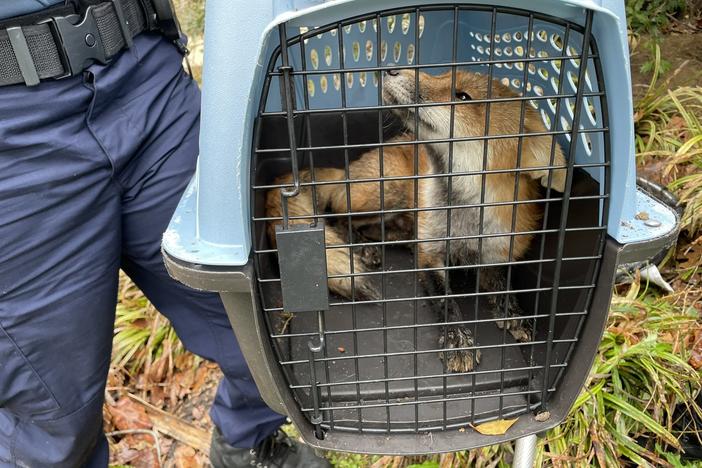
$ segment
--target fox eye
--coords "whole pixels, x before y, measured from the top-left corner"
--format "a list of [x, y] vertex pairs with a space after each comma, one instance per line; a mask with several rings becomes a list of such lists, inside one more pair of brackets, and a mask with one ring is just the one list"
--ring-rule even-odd
[[463, 101], [467, 101], [472, 100], [472, 98], [468, 93], [462, 92], [457, 92], [456, 94], [456, 98], [461, 100]]

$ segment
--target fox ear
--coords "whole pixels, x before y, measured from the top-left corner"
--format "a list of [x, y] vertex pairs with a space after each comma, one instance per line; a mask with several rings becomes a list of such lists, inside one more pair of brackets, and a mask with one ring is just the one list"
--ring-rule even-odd
[[[552, 147], [552, 138], [548, 136], [540, 136], [538, 137], [525, 137], [523, 145], [522, 160], [522, 167], [562, 167], [566, 166], [566, 161], [562, 150], [558, 142], [554, 143], [553, 154], [553, 161], [551, 161]], [[564, 169], [542, 169], [526, 172], [526, 174], [533, 179], [538, 180], [544, 188], [550, 188], [564, 193], [565, 188], [567, 171]], [[527, 127], [527, 132], [540, 132], [545, 131], [543, 127], [534, 129]], [[549, 185], [549, 173], [551, 179]]]

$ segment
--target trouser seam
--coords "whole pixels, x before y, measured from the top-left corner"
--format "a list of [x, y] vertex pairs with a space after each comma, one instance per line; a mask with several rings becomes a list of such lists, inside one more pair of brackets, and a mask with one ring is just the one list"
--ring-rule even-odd
[[116, 189], [118, 194], [122, 195], [124, 189], [120, 183], [116, 180], [116, 164], [112, 156], [100, 138], [99, 138], [90, 121], [97, 99], [97, 89], [95, 85], [95, 74], [89, 71], [85, 71], [84, 76], [92, 76], [92, 83], [87, 83], [84, 77], [84, 85], [93, 93], [85, 119], [86, 127], [93, 138], [109, 162], [110, 170], [110, 182]]

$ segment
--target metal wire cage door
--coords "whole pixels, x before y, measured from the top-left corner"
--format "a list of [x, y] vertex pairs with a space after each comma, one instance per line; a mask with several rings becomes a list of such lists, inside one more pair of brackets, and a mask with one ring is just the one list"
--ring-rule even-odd
[[[610, 162], [607, 106], [598, 51], [592, 32], [593, 12], [587, 9], [578, 23], [518, 9], [472, 5], [436, 5], [375, 12], [312, 29], [279, 26], [279, 46], [270, 58], [255, 130], [251, 175], [255, 280], [259, 303], [278, 363], [301, 411], [321, 439], [337, 432], [392, 435], [446, 432], [492, 420], [531, 415], [546, 419], [549, 406], [559, 396], [562, 373], [572, 362], [585, 320], [591, 312], [605, 245]], [[317, 234], [317, 247], [283, 242], [284, 232], [299, 229]], [[314, 271], [289, 272], [290, 252], [298, 252], [297, 265], [322, 256]], [[319, 274], [323, 292], [307, 296], [294, 288]]]

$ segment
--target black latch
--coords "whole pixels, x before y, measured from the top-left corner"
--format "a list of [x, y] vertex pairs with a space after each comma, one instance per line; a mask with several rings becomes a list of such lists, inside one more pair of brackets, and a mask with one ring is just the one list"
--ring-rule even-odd
[[49, 18], [43, 22], [52, 26], [52, 30], [56, 37], [61, 49], [65, 74], [60, 78], [77, 75], [93, 62], [104, 64], [108, 62], [95, 19], [92, 13], [94, 6], [88, 6], [83, 19], [77, 14]]

